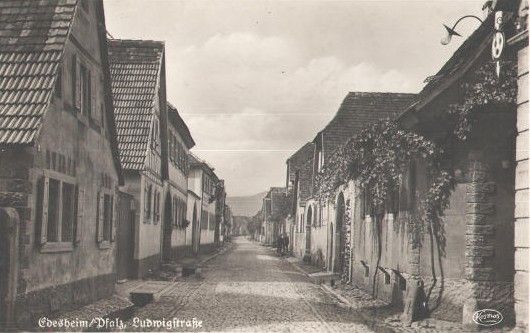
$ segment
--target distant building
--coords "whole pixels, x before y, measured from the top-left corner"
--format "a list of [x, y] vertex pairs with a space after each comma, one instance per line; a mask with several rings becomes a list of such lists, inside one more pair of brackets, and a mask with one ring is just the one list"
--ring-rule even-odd
[[317, 134], [312, 143], [313, 151], [312, 157], [301, 159], [300, 155], [308, 156], [310, 148], [307, 144], [289, 160], [306, 160], [299, 168], [298, 202], [296, 216], [298, 227], [293, 240], [295, 254], [302, 256], [308, 261], [329, 269], [340, 263], [338, 259], [345, 245], [345, 237], [340, 236], [345, 232], [341, 227], [345, 224], [335, 220], [335, 215], [332, 208], [313, 199], [313, 189], [316, 175], [321, 171], [329, 157], [341, 146], [367, 126], [369, 126], [379, 120], [394, 117], [412, 103], [416, 95], [399, 93], [384, 93], [350, 92], [345, 98], [335, 116], [326, 127]]
[[216, 246], [215, 238], [216, 230], [219, 226], [216, 213], [218, 188], [220, 184], [220, 181], [214, 172], [214, 169], [205, 162], [201, 160], [192, 154], [190, 154], [190, 168], [188, 176], [188, 218], [191, 223], [191, 232], [190, 237], [192, 245], [192, 253], [197, 254], [200, 252], [211, 252]]
[[271, 187], [264, 198], [263, 201], [262, 211], [265, 242], [266, 244], [275, 246], [277, 243], [278, 236], [282, 233], [286, 232], [286, 227], [285, 220], [288, 214], [290, 202], [287, 199], [286, 189], [282, 187]]
[[116, 277], [116, 215], [118, 196], [118, 187], [122, 181], [117, 146], [107, 53], [106, 33], [102, 1], [82, 1], [66, 0], [49, 2], [36, 1], [3, 3], [0, 9], [0, 29], [8, 38], [0, 38], [0, 207], [16, 209], [17, 215], [13, 211], [0, 209], [0, 242], [3, 246], [0, 256], [0, 329], [15, 330], [2, 325], [15, 321], [19, 327], [32, 327], [40, 316], [65, 308], [83, 305], [113, 294]]
[[287, 228], [290, 240], [289, 249], [296, 255], [303, 257], [305, 253], [305, 238], [295, 234], [304, 232], [304, 213], [306, 201], [310, 196], [312, 192], [313, 160], [315, 150], [313, 142], [308, 142], [286, 160], [287, 171], [286, 189], [292, 193], [292, 205], [289, 213], [290, 217], [287, 221]]

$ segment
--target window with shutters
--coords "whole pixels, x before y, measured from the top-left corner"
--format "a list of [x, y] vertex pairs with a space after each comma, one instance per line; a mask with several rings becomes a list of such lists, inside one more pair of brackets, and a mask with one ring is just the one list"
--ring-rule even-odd
[[79, 108], [79, 99], [80, 101], [78, 90], [78, 76], [77, 78], [78, 64], [77, 57], [74, 53], [71, 58], [70, 70], [70, 74], [72, 86], [71, 85], [72, 100], [72, 104], [77, 111]]
[[149, 223], [149, 222], [151, 215], [151, 209], [152, 189], [152, 185], [147, 185], [145, 189], [144, 202], [144, 223]]
[[75, 178], [52, 170], [45, 170], [44, 175], [38, 184], [37, 203], [37, 223], [40, 240], [41, 252], [60, 252], [73, 250], [73, 245], [80, 241], [80, 228], [82, 209], [80, 205], [80, 198], [84, 193], [77, 188]]
[[160, 221], [160, 191], [159, 193], [156, 189], [154, 192], [154, 201], [153, 218], [154, 224], [158, 224]]
[[103, 207], [104, 207], [103, 216], [103, 240], [106, 241], [110, 241], [111, 235], [112, 218], [113, 204], [113, 198], [112, 196], [108, 194], [104, 194], [103, 198], [104, 202]]
[[80, 102], [81, 110], [80, 110], [82, 114], [88, 117], [91, 115], [91, 102], [92, 104], [91, 97], [91, 77], [90, 72], [84, 65], [80, 65], [80, 70], [79, 68], [80, 76], [80, 89], [81, 97], [80, 95], [81, 100]]
[[97, 214], [96, 237], [96, 241], [98, 244], [100, 249], [106, 249], [110, 247], [110, 243], [115, 240], [114, 227], [116, 218], [115, 203], [114, 196], [111, 188], [102, 187], [99, 191], [97, 197], [97, 205], [96, 210]]

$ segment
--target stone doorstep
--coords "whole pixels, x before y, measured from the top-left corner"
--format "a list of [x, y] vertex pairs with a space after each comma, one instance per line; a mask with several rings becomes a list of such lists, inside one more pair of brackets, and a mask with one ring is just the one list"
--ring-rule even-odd
[[148, 280], [133, 289], [129, 292], [130, 299], [135, 305], [139, 306], [143, 306], [154, 301], [159, 300], [161, 296], [165, 294], [173, 285], [173, 282], [159, 281], [154, 281]]
[[336, 273], [323, 271], [321, 272], [320, 272], [308, 274], [308, 277], [316, 284], [322, 285], [323, 284], [330, 284], [328, 285], [333, 286], [335, 285], [335, 281], [340, 280], [340, 275]]

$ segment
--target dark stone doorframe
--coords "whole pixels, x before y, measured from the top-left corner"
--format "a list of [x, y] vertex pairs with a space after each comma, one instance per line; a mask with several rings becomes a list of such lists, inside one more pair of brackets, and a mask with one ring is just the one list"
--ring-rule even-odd
[[19, 223], [19, 216], [17, 212], [14, 208], [0, 208], [0, 245], [6, 256], [2, 260], [0, 271], [0, 328], [9, 327], [14, 323], [14, 308], [17, 291], [18, 263], [18, 245]]

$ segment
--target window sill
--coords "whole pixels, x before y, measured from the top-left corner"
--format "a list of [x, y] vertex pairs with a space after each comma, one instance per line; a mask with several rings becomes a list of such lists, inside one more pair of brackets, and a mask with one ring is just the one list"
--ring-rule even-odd
[[72, 252], [74, 248], [74, 247], [72, 242], [49, 242], [51, 243], [46, 243], [41, 246], [40, 251], [42, 253], [53, 253]]
[[101, 250], [106, 250], [111, 248], [111, 245], [109, 241], [103, 241], [98, 243], [98, 248]]

